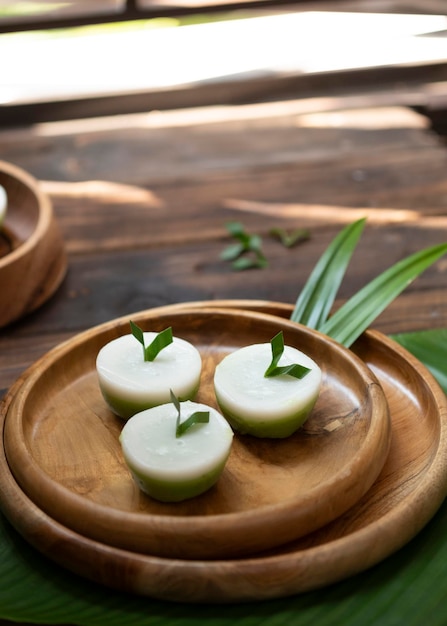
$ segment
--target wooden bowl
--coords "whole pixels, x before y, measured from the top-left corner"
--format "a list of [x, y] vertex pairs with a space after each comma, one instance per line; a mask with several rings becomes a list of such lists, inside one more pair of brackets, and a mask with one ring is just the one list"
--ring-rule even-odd
[[0, 229], [0, 282], [1, 286], [0, 309], [0, 327], [5, 326], [41, 306], [54, 292], [62, 281], [66, 271], [66, 259], [61, 234], [54, 217], [50, 200], [41, 190], [37, 181], [31, 176], [16, 166], [0, 161], [0, 184], [5, 188], [7, 196], [7, 211], [5, 219]]
[[146, 330], [160, 331], [171, 325], [174, 334], [195, 344], [202, 354], [203, 370], [198, 400], [216, 407], [213, 388], [213, 376], [216, 364], [229, 352], [248, 344], [268, 342], [282, 328], [286, 344], [300, 348], [320, 365], [323, 375], [322, 390], [312, 413], [303, 428], [285, 440], [267, 440], [235, 435], [229, 460], [219, 482], [207, 493], [185, 502], [165, 504], [153, 500], [139, 491], [124, 462], [118, 438], [124, 422], [110, 412], [100, 393], [95, 367], [96, 354], [104, 344], [116, 337], [130, 332], [129, 317], [114, 321], [88, 331], [54, 349], [28, 372], [20, 392], [9, 405], [4, 432], [4, 444], [8, 461], [15, 478], [28, 497], [55, 520], [83, 535], [111, 546], [142, 553], [179, 558], [225, 558], [249, 554], [283, 544], [317, 529], [346, 512], [368, 491], [381, 471], [388, 454], [391, 433], [388, 406], [383, 391], [376, 378], [358, 357], [327, 337], [295, 323], [260, 313], [214, 309], [172, 310], [137, 313], [131, 318]]

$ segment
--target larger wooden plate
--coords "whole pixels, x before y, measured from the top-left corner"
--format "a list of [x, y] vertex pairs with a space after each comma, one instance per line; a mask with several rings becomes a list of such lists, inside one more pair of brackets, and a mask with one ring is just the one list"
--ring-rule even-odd
[[229, 352], [251, 343], [267, 343], [282, 328], [286, 344], [298, 347], [320, 364], [323, 372], [322, 389], [311, 416], [297, 434], [282, 440], [267, 440], [235, 435], [230, 456], [223, 474], [215, 487], [200, 497], [174, 504], [160, 503], [141, 493], [125, 465], [118, 438], [124, 422], [108, 409], [99, 390], [95, 362], [99, 348], [116, 336], [130, 333], [129, 318], [113, 321], [78, 336], [52, 351], [32, 368], [9, 406], [4, 428], [4, 445], [9, 465], [18, 484], [35, 503], [55, 520], [91, 539], [136, 552], [183, 558], [224, 558], [249, 554], [284, 544], [321, 527], [345, 512], [365, 494], [381, 471], [389, 450], [391, 431], [387, 401], [377, 379], [358, 357], [327, 337], [286, 320], [256, 312], [196, 308], [146, 312], [131, 317], [144, 328], [159, 331], [171, 325], [174, 334], [193, 343], [201, 352], [203, 367], [198, 400], [217, 408], [213, 390], [213, 377], [216, 364]]
[[[0, 502], [4, 513], [19, 532], [35, 547], [50, 558], [85, 577], [112, 587], [161, 599], [184, 602], [239, 602], [282, 597], [317, 588], [340, 580], [368, 568], [391, 554], [407, 543], [433, 517], [447, 493], [447, 408], [444, 394], [429, 372], [405, 350], [379, 332], [367, 331], [352, 348], [376, 374], [385, 392], [391, 412], [392, 436], [390, 452], [383, 469], [375, 483], [365, 496], [342, 516], [318, 531], [286, 546], [247, 558], [219, 560], [184, 560], [151, 556], [118, 549], [86, 537], [59, 523], [39, 508], [23, 491], [17, 483], [6, 460], [4, 448], [0, 448]], [[291, 306], [265, 302], [237, 301], [221, 301], [218, 305], [264, 311], [286, 317], [291, 313]], [[4, 402], [1, 414], [3, 422], [10, 406], [26, 382], [26, 376], [11, 389]]]

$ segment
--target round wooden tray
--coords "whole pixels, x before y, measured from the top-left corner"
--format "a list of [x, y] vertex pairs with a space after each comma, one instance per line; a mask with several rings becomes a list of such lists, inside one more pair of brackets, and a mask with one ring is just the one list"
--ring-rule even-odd
[[[434, 515], [447, 494], [447, 407], [444, 393], [426, 368], [397, 344], [378, 332], [368, 330], [352, 348], [376, 374], [387, 397], [391, 415], [392, 435], [390, 452], [380, 475], [366, 495], [343, 515], [323, 528], [283, 547], [246, 558], [219, 560], [184, 560], [140, 554], [116, 548], [88, 538], [59, 523], [39, 508], [23, 491], [17, 483], [7, 463], [4, 448], [0, 448], [0, 502], [3, 512], [19, 532], [36, 548], [53, 560], [87, 578], [115, 588], [164, 600], [207, 603], [252, 601], [282, 597], [321, 587], [335, 582], [366, 569], [390, 555], [411, 540]], [[219, 306], [238, 307], [242, 310], [258, 310], [288, 318], [292, 310], [291, 306], [260, 301], [220, 301]], [[9, 407], [21, 392], [27, 380], [26, 374], [10, 391], [3, 403], [1, 417], [4, 422]]]
[[381, 386], [366, 365], [350, 351], [323, 335], [287, 320], [255, 312], [198, 308], [191, 310], [169, 309], [138, 313], [131, 318], [146, 330], [160, 331], [171, 325], [175, 335], [191, 342], [200, 349], [203, 365], [198, 401], [217, 407], [213, 389], [213, 375], [217, 363], [232, 350], [253, 343], [267, 343], [282, 328], [286, 344], [298, 347], [320, 364], [323, 374], [322, 389], [311, 416], [300, 431], [285, 439], [271, 440], [235, 435], [230, 456], [223, 474], [215, 487], [201, 496], [181, 503], [169, 504], [157, 502], [140, 492], [125, 465], [118, 438], [124, 422], [109, 410], [100, 393], [95, 366], [96, 354], [104, 344], [116, 337], [130, 332], [128, 317], [105, 324], [80, 335], [52, 351], [30, 370], [9, 406], [4, 429], [4, 445], [9, 465], [18, 484], [34, 503], [61, 524], [91, 539], [136, 552], [175, 558], [225, 558], [250, 554], [286, 543], [321, 527], [345, 512], [367, 492], [381, 471], [389, 451], [391, 432], [388, 405]]
[[41, 306], [57, 289], [66, 273], [66, 258], [61, 234], [54, 216], [50, 200], [42, 191], [34, 178], [16, 166], [0, 161], [0, 184], [5, 188], [7, 196], [7, 211], [5, 219], [0, 229], [0, 282], [2, 291], [0, 301], [0, 327], [5, 326]]

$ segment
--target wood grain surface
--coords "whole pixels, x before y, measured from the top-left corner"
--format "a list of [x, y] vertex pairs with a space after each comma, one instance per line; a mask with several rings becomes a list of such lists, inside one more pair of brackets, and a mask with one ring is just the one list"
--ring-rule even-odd
[[[179, 112], [155, 113], [6, 130], [0, 133], [0, 155], [34, 175], [50, 198], [63, 235], [69, 263], [67, 277], [50, 304], [10, 331], [1, 332], [2, 389], [6, 389], [28, 365], [61, 340], [99, 323], [154, 306], [192, 300], [249, 297], [293, 303], [319, 256], [338, 231], [347, 223], [361, 214], [369, 215], [368, 224], [342, 287], [337, 304], [394, 262], [423, 247], [445, 242], [447, 149], [440, 138], [431, 132], [426, 118], [404, 107], [366, 107], [369, 98], [357, 99], [355, 108], [342, 109], [352, 101], [339, 99], [332, 110], [309, 114], [310, 102], [295, 101]], [[447, 326], [445, 263], [443, 259], [407, 289], [373, 325], [386, 333]], [[263, 270], [235, 272], [218, 257], [231, 240], [224, 225], [231, 220], [241, 220], [249, 232], [261, 234], [269, 266]], [[310, 239], [289, 250], [268, 234], [277, 225], [289, 230], [301, 226], [310, 229]]]

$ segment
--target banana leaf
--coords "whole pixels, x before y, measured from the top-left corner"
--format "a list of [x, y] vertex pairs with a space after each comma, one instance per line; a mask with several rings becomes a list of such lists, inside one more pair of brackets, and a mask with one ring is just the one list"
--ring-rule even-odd
[[415, 332], [390, 335], [393, 339], [405, 348], [427, 367], [440, 384], [447, 395], [447, 329], [443, 328]]

